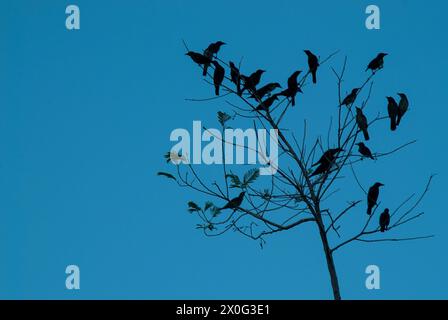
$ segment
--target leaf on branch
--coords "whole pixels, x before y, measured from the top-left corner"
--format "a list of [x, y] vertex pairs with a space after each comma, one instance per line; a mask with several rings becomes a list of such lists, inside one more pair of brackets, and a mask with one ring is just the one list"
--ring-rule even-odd
[[219, 111], [217, 114], [218, 115], [218, 119], [219, 123], [223, 126], [225, 126], [225, 123], [232, 118], [231, 117], [231, 116], [224, 112]]
[[215, 206], [213, 206], [210, 211], [211, 211], [213, 217], [214, 217], [218, 216], [221, 212], [221, 209]]
[[211, 208], [215, 206], [214, 205], [212, 202], [208, 201], [205, 203], [204, 211], [206, 211]]
[[176, 180], [176, 179], [172, 174], [164, 172], [158, 172], [157, 175], [159, 176], [163, 176], [170, 179]]
[[188, 208], [189, 206], [188, 210], [190, 213], [197, 212], [201, 211], [202, 210], [195, 202], [191, 201], [188, 202]]
[[259, 177], [260, 173], [259, 174], [259, 169], [250, 169], [244, 176], [243, 187], [247, 187], [248, 185], [252, 183]]
[[228, 174], [227, 173], [226, 178], [230, 178], [231, 182], [230, 188], [241, 188], [241, 181], [237, 175], [233, 174]]

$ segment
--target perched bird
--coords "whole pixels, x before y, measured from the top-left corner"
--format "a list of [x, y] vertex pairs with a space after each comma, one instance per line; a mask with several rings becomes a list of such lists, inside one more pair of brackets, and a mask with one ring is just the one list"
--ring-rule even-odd
[[322, 162], [324, 163], [319, 164], [319, 166], [311, 173], [310, 178], [314, 176], [323, 174], [329, 172], [333, 163], [334, 162], [326, 161]]
[[218, 97], [219, 95], [219, 93], [220, 87], [224, 79], [225, 75], [225, 69], [216, 61], [212, 61], [212, 64], [213, 62], [215, 68], [213, 78], [213, 80], [215, 88], [215, 93]]
[[346, 96], [343, 100], [341, 104], [341, 106], [346, 105], [344, 106], [349, 106], [353, 104], [356, 99], [358, 93], [360, 89], [361, 88], [354, 88], [349, 95]]
[[358, 126], [359, 129], [363, 132], [364, 138], [367, 142], [370, 138], [368, 132], [368, 122], [366, 117], [363, 113], [361, 108], [357, 107], [356, 108], [356, 122]]
[[384, 57], [388, 55], [387, 53], [379, 53], [368, 65], [366, 71], [370, 69], [375, 73], [378, 70], [383, 68], [384, 62]]
[[250, 97], [258, 100], [260, 100], [266, 95], [268, 95], [277, 88], [281, 88], [281, 86], [279, 83], [275, 82], [273, 83], [269, 83], [262, 87], [256, 90]]
[[218, 42], [211, 43], [204, 51], [204, 55], [213, 57], [214, 56], [218, 53], [222, 45], [225, 45], [226, 43], [222, 41], [216, 41]]
[[304, 51], [308, 57], [308, 60], [309, 70], [312, 75], [313, 84], [317, 82], [316, 74], [319, 66], [318, 58], [309, 50], [304, 50]]
[[389, 229], [388, 228], [390, 221], [390, 217], [389, 210], [387, 207], [384, 212], [380, 215], [379, 221], [380, 229], [381, 232], [384, 232]]
[[360, 142], [356, 144], [359, 148], [358, 149], [359, 153], [363, 156], [371, 159], [374, 160], [374, 158], [371, 151], [363, 142]]
[[[222, 45], [225, 45], [225, 43], [221, 41], [216, 41], [218, 42], [212, 43], [204, 50], [204, 56], [205, 56], [211, 60], [214, 58], [214, 57], [219, 51]], [[205, 64], [204, 65], [203, 72], [203, 76], [206, 76], [207, 74], [207, 70], [210, 64], [211, 63], [207, 63]]]
[[232, 199], [223, 207], [219, 210], [230, 209], [237, 210], [238, 208], [242, 203], [244, 199], [245, 193], [244, 191], [240, 193], [238, 197]]
[[377, 182], [369, 189], [367, 197], [368, 206], [367, 210], [367, 214], [370, 215], [372, 214], [372, 210], [373, 208], [377, 203], [377, 202], [379, 195], [379, 188], [383, 186], [385, 186], [381, 183]]
[[202, 65], [209, 64], [211, 61], [211, 59], [207, 57], [202, 54], [196, 52], [190, 51], [185, 54], [188, 56], [196, 63], [200, 65]]
[[288, 86], [286, 90], [284, 90], [281, 94], [291, 99], [291, 102], [292, 106], [295, 106], [295, 97], [297, 93], [298, 92], [303, 93], [298, 83], [298, 79], [297, 78], [298, 76], [301, 72], [301, 70], [297, 70], [299, 71], [295, 71], [288, 79], [288, 83], [287, 81]]
[[231, 80], [236, 86], [237, 92], [238, 95], [241, 96], [241, 78], [239, 69], [238, 69], [232, 61], [230, 61], [229, 64], [230, 68], [230, 72]]
[[271, 107], [275, 100], [278, 100], [278, 96], [275, 94], [266, 99], [257, 106], [256, 110], [259, 111], [266, 111]]
[[407, 96], [403, 93], [398, 93], [399, 97], [400, 95], [400, 100], [398, 104], [398, 109], [397, 126], [400, 124], [402, 118], [407, 111], [409, 106], [409, 102]]
[[392, 131], [395, 131], [397, 126], [398, 109], [398, 105], [394, 98], [392, 97], [386, 97], [388, 101], [388, 113], [390, 120], [390, 127]]
[[344, 150], [341, 148], [333, 148], [335, 149], [330, 149], [324, 152], [324, 153], [318, 161], [312, 165], [313, 167], [319, 164], [321, 164], [329, 161], [331, 162], [335, 160], [336, 155], [342, 151]]
[[266, 71], [264, 70], [259, 69], [253, 73], [249, 76], [241, 75], [241, 79], [244, 81], [244, 85], [241, 91], [242, 92], [244, 92], [246, 90], [250, 90], [253, 92], [257, 91], [256, 90], [256, 87], [259, 83], [261, 79], [262, 74]]
[[297, 90], [300, 92], [302, 92], [301, 88], [299, 86], [297, 77], [299, 76], [302, 71], [301, 70], [297, 70], [289, 77], [287, 82], [288, 88], [289, 89], [294, 90], [292, 89]]
[[344, 151], [340, 148], [335, 148], [337, 149], [331, 149], [325, 152], [322, 156], [319, 161], [312, 165], [314, 166], [318, 165], [318, 166], [310, 176], [311, 177], [329, 172], [336, 158], [336, 156], [339, 152]]

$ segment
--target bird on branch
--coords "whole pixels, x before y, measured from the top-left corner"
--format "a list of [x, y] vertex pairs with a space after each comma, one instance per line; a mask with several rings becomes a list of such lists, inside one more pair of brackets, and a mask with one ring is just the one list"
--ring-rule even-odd
[[368, 131], [368, 122], [366, 117], [363, 113], [362, 109], [358, 107], [356, 107], [356, 122], [358, 126], [359, 129], [363, 132], [364, 138], [367, 142], [370, 139]]
[[338, 153], [342, 152], [344, 150], [341, 148], [333, 148], [335, 149], [330, 149], [324, 152], [324, 153], [318, 161], [312, 165], [313, 167], [319, 164], [323, 163], [327, 161], [333, 161]]
[[384, 65], [384, 57], [385, 57], [389, 54], [385, 53], [379, 53], [368, 65], [366, 71], [370, 69], [374, 73], [378, 70], [382, 69]]
[[211, 63], [211, 59], [207, 57], [202, 54], [196, 52], [190, 51], [185, 54], [190, 57], [193, 61], [194, 62], [200, 65], [203, 65]]
[[279, 95], [281, 95], [291, 99], [291, 102], [292, 106], [295, 106], [295, 99], [297, 92], [303, 93], [298, 83], [298, 78], [297, 80], [298, 75], [303, 71], [297, 70], [299, 71], [295, 71], [288, 79], [288, 83], [287, 81], [288, 86], [287, 89], [283, 90]]
[[215, 93], [218, 97], [220, 93], [219, 91], [225, 76], [225, 69], [216, 61], [212, 61], [212, 64], [213, 62], [215, 68], [213, 78], [213, 80], [215, 88]]
[[[211, 60], [216, 56], [220, 49], [222, 45], [225, 45], [225, 43], [221, 41], [216, 41], [218, 42], [212, 43], [204, 50], [204, 56], [210, 59]], [[205, 63], [203, 69], [203, 76], [206, 76], [207, 74], [207, 70], [210, 64], [211, 63]]]
[[386, 97], [388, 101], [388, 106], [387, 106], [389, 118], [390, 118], [390, 127], [392, 131], [395, 131], [397, 127], [398, 108], [398, 104], [397, 103], [393, 97]]
[[361, 88], [355, 88], [353, 89], [352, 89], [351, 93], [346, 96], [343, 100], [340, 106], [344, 106], [344, 105], [348, 107], [349, 106], [353, 104], [356, 99], [358, 93], [360, 89]]
[[250, 97], [258, 100], [261, 100], [264, 96], [268, 95], [277, 88], [281, 88], [281, 86], [279, 83], [275, 82], [273, 83], [269, 83], [259, 89], [256, 90]]
[[400, 123], [402, 118], [407, 111], [409, 106], [409, 102], [407, 96], [403, 93], [398, 93], [399, 97], [400, 95], [400, 100], [398, 104], [398, 112], [397, 123], [397, 127]]
[[379, 221], [380, 229], [381, 232], [385, 232], [387, 230], [390, 223], [390, 217], [389, 210], [387, 207], [384, 212], [380, 215]]
[[232, 209], [233, 209], [235, 212], [244, 200], [245, 193], [244, 191], [240, 193], [238, 197], [232, 199], [223, 207], [219, 210]]
[[329, 172], [335, 161], [336, 157], [339, 152], [344, 151], [340, 148], [336, 148], [334, 149], [330, 149], [325, 152], [319, 160], [319, 161], [312, 165], [314, 168], [314, 166], [318, 166], [310, 176], [311, 177]]
[[249, 76], [241, 75], [241, 79], [244, 81], [244, 85], [241, 91], [242, 93], [246, 90], [248, 90], [252, 92], [252, 93], [256, 92], [256, 86], [258, 85], [265, 70], [258, 69], [258, 70], [253, 73]]
[[309, 70], [312, 75], [312, 80], [315, 85], [317, 82], [317, 78], [316, 76], [317, 70], [319, 66], [318, 58], [309, 50], [304, 50], [305, 53], [308, 57], [308, 62]]
[[231, 80], [236, 86], [237, 93], [240, 97], [242, 93], [241, 88], [241, 77], [239, 69], [238, 69], [232, 61], [230, 61], [229, 64], [230, 68], [230, 72]]
[[367, 214], [370, 215], [372, 214], [372, 210], [377, 203], [377, 202], [379, 195], [379, 191], [380, 187], [384, 186], [384, 184], [378, 182], [369, 188], [369, 190], [367, 196], [368, 207], [367, 208]]
[[268, 111], [270, 107], [271, 107], [275, 100], [278, 100], [278, 95], [275, 94], [269, 97], [259, 104], [255, 110], [260, 111]]
[[374, 160], [374, 158], [371, 151], [363, 142], [360, 142], [356, 144], [359, 148], [358, 149], [359, 153], [364, 157], [370, 158], [370, 159]]

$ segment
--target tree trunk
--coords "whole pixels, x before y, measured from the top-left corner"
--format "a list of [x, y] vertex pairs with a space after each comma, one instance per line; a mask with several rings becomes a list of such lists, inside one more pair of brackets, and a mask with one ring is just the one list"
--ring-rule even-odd
[[322, 243], [326, 259], [328, 269], [331, 281], [334, 299], [337, 300], [341, 300], [341, 297], [337, 275], [332, 253], [329, 246], [326, 231], [325, 233], [325, 228], [323, 225], [322, 221], [318, 221], [317, 223], [318, 225]]

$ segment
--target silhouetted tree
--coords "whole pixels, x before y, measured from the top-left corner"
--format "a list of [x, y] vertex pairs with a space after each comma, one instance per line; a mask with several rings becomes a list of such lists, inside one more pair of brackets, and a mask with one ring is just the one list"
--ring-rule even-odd
[[[281, 84], [273, 83], [259, 87], [264, 70], [260, 69], [248, 76], [240, 75], [241, 63], [238, 67], [233, 63], [228, 64], [214, 54], [203, 55], [191, 52], [187, 47], [188, 54], [202, 71], [206, 65], [210, 68], [226, 66], [225, 78], [222, 82], [219, 70], [217, 82], [216, 72], [207, 72], [207, 83], [214, 87], [218, 81], [222, 96], [203, 99], [190, 99], [190, 101], [208, 101], [231, 95], [236, 101], [226, 100], [230, 111], [217, 112], [222, 134], [232, 121], [241, 120], [256, 128], [273, 129], [278, 138], [280, 164], [275, 175], [260, 177], [258, 167], [253, 167], [242, 175], [231, 171], [226, 163], [222, 164], [222, 177], [207, 182], [188, 160], [189, 155], [169, 152], [165, 155], [167, 162], [176, 163], [176, 174], [159, 171], [159, 175], [175, 180], [179, 186], [189, 188], [206, 196], [208, 200], [202, 206], [193, 201], [188, 202], [188, 211], [197, 215], [202, 222], [196, 226], [207, 236], [218, 236], [232, 230], [259, 242], [262, 248], [268, 236], [311, 223], [316, 225], [323, 247], [335, 300], [341, 298], [334, 258], [335, 252], [350, 243], [357, 242], [403, 241], [429, 238], [433, 236], [385, 237], [383, 231], [388, 233], [422, 216], [423, 212], [415, 213], [416, 209], [429, 189], [433, 176], [429, 178], [428, 183], [419, 197], [411, 196], [399, 203], [387, 205], [396, 205], [396, 209], [385, 209], [379, 218], [374, 218], [381, 204], [380, 183], [375, 183], [368, 192], [358, 178], [355, 170], [362, 167], [364, 157], [379, 160], [416, 142], [407, 142], [388, 152], [371, 152], [358, 138], [370, 139], [367, 130], [381, 121], [390, 121], [386, 108], [379, 110], [376, 117], [367, 118], [364, 113], [368, 108], [375, 76], [383, 67], [386, 54], [381, 53], [367, 65], [372, 72], [350, 93], [344, 92], [342, 86], [347, 64], [346, 57], [339, 72], [331, 68], [336, 78], [338, 93], [337, 123], [330, 122], [325, 146], [321, 135], [312, 140], [307, 134], [307, 120], [301, 128], [302, 139], [298, 140], [294, 131], [284, 128], [283, 120], [297, 98], [295, 93], [304, 91], [309, 79], [316, 83], [316, 71], [337, 55], [337, 51], [323, 59], [306, 50], [309, 65], [298, 69], [309, 70], [303, 73], [297, 71], [288, 79], [286, 89], [279, 93], [273, 93]], [[364, 195], [350, 195], [361, 200], [350, 200], [339, 209], [325, 208], [327, 198], [341, 190], [335, 187], [337, 181], [348, 178], [349, 173]], [[344, 217], [362, 202], [366, 203], [368, 216], [364, 208], [359, 212], [366, 220], [359, 230], [348, 236], [343, 236], [341, 224]], [[394, 123], [408, 111], [409, 101], [403, 93], [400, 106], [393, 110]], [[237, 147], [235, 141], [226, 141], [223, 133], [220, 139], [224, 160], [227, 143]], [[373, 173], [369, 184], [381, 179], [381, 172]], [[321, 110], [320, 118], [324, 112], [333, 112], [328, 110]], [[211, 63], [209, 58], [220, 63]]]

